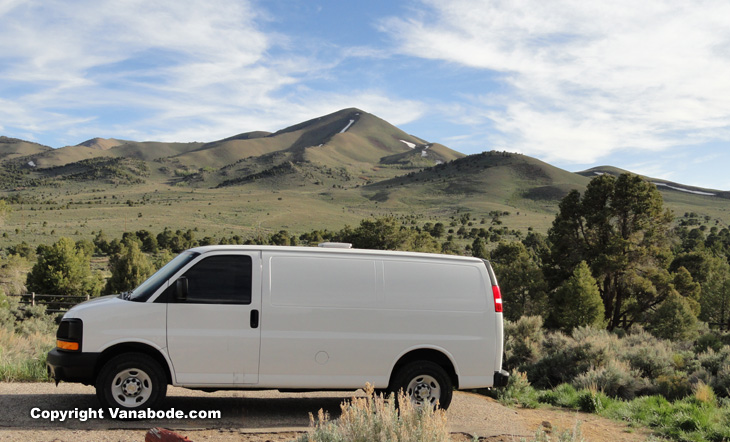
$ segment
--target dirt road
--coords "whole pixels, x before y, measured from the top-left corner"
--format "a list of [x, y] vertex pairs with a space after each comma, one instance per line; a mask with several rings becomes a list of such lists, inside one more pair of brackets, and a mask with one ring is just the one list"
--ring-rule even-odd
[[[194, 411], [220, 411], [222, 417], [211, 419], [178, 419], [158, 418], [133, 421], [114, 420], [109, 417], [109, 410], [102, 410], [104, 418], [84, 419], [83, 413], [93, 409], [99, 414], [100, 406], [91, 387], [62, 383], [57, 387], [51, 383], [0, 383], [0, 440], [49, 441], [143, 441], [146, 430], [155, 427], [164, 427], [188, 436], [193, 441], [209, 440], [262, 442], [291, 440], [299, 433], [306, 431], [309, 425], [309, 413], [316, 414], [321, 408], [334, 417], [338, 416], [341, 402], [361, 392], [313, 393], [280, 393], [276, 391], [228, 391], [209, 393], [170, 387], [162, 410], [176, 410], [188, 415]], [[471, 439], [465, 435], [476, 436], [491, 441], [513, 441], [532, 436], [538, 427], [570, 429], [580, 420], [585, 438], [590, 441], [642, 441], [647, 434], [629, 433], [622, 425], [591, 416], [555, 410], [513, 410], [480, 395], [457, 392], [447, 415], [451, 431], [460, 439]], [[65, 411], [71, 413], [62, 422], [57, 414]]]

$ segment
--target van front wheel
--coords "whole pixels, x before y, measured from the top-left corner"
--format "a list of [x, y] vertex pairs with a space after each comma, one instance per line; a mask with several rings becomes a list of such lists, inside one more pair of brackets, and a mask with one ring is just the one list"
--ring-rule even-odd
[[449, 406], [452, 399], [453, 391], [453, 385], [451, 379], [443, 368], [437, 364], [429, 361], [417, 361], [408, 364], [401, 368], [393, 379], [393, 383], [390, 390], [397, 395], [401, 389], [414, 406], [419, 407], [427, 406], [433, 408], [437, 406], [445, 410]]
[[125, 353], [114, 357], [105, 364], [99, 373], [96, 383], [96, 390], [97, 396], [102, 405], [111, 408], [138, 409], [143, 408], [152, 408], [165, 397], [167, 386], [166, 377], [159, 364], [147, 355], [140, 353]]

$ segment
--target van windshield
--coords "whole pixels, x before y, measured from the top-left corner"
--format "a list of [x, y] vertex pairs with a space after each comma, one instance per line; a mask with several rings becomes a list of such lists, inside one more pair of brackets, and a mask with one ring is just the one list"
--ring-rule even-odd
[[200, 254], [196, 252], [183, 252], [165, 265], [129, 294], [122, 294], [122, 298], [138, 302], [146, 302], [157, 290], [162, 284], [171, 278], [174, 274]]

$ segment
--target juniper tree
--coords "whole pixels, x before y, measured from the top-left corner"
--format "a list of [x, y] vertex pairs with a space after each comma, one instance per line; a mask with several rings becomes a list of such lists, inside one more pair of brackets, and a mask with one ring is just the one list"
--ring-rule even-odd
[[111, 257], [110, 262], [111, 277], [109, 279], [105, 288], [105, 293], [109, 294], [130, 291], [138, 286], [154, 273], [155, 269], [153, 265], [147, 257], [141, 250], [139, 243], [136, 241], [125, 241], [122, 246], [120, 253]]
[[551, 249], [544, 270], [552, 289], [556, 288], [571, 275], [581, 261], [586, 261], [598, 286], [604, 306], [608, 328], [613, 329], [624, 321], [629, 325], [660, 304], [667, 295], [668, 267], [671, 255], [668, 245], [669, 226], [672, 220], [671, 212], [664, 209], [662, 197], [654, 185], [634, 175], [623, 174], [616, 178], [610, 175], [602, 175], [592, 179], [582, 197], [578, 191], [572, 191], [560, 202], [559, 211], [548, 234]]
[[39, 246], [37, 251], [38, 259], [36, 263], [28, 274], [26, 283], [28, 290], [43, 294], [50, 294], [60, 296], [97, 296], [101, 291], [102, 281], [98, 275], [92, 274], [90, 266], [90, 256], [80, 249], [76, 248], [74, 243], [70, 238], [63, 237], [51, 246], [43, 245]]
[[687, 299], [673, 290], [651, 316], [651, 320], [648, 327], [650, 332], [656, 336], [663, 339], [678, 340], [686, 340], [692, 338], [696, 331], [696, 326], [697, 320]]
[[490, 260], [493, 265], [502, 292], [505, 305], [505, 317], [510, 320], [518, 320], [521, 316], [544, 315], [547, 308], [546, 285], [543, 275], [539, 267], [523, 244], [519, 242], [501, 242], [490, 254]]
[[597, 283], [585, 261], [582, 261], [575, 269], [572, 276], [557, 289], [552, 299], [549, 320], [552, 326], [569, 332], [574, 328], [581, 326], [601, 327], [605, 325], [604, 312], [604, 307]]

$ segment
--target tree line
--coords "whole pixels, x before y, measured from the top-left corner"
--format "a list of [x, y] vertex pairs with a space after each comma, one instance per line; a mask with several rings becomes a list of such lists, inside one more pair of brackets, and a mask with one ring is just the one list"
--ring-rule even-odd
[[[708, 228], [696, 214], [687, 214], [679, 222], [664, 206], [661, 195], [654, 185], [634, 175], [624, 174], [617, 177], [604, 175], [593, 178], [583, 193], [572, 191], [560, 202], [558, 213], [546, 235], [530, 231], [524, 235], [501, 226], [501, 217], [510, 213], [491, 213], [479, 222], [468, 213], [456, 214], [449, 223], [418, 223], [415, 218], [386, 217], [362, 220], [357, 227], [346, 226], [339, 231], [317, 230], [296, 235], [285, 230], [248, 237], [237, 235], [219, 238], [205, 237], [197, 238], [195, 229], [173, 231], [167, 228], [156, 234], [144, 230], [126, 233], [120, 238], [110, 239], [100, 230], [91, 241], [62, 238], [53, 245], [41, 245], [35, 250], [22, 244], [9, 248], [0, 265], [1, 272], [24, 256], [37, 261], [28, 272], [25, 284], [30, 291], [68, 296], [109, 294], [132, 290], [177, 253], [195, 246], [219, 244], [315, 245], [324, 241], [350, 242], [357, 248], [403, 250], [423, 252], [464, 254], [488, 259], [492, 262], [504, 295], [505, 317], [512, 321], [524, 316], [542, 316], [547, 327], [569, 331], [578, 326], [595, 326], [613, 330], [641, 323], [657, 336], [673, 339], [684, 339], [697, 332], [700, 322], [730, 327], [730, 232], [727, 227], [713, 226]], [[105, 278], [100, 271], [92, 272], [90, 262], [93, 255], [108, 255], [110, 278]]]

